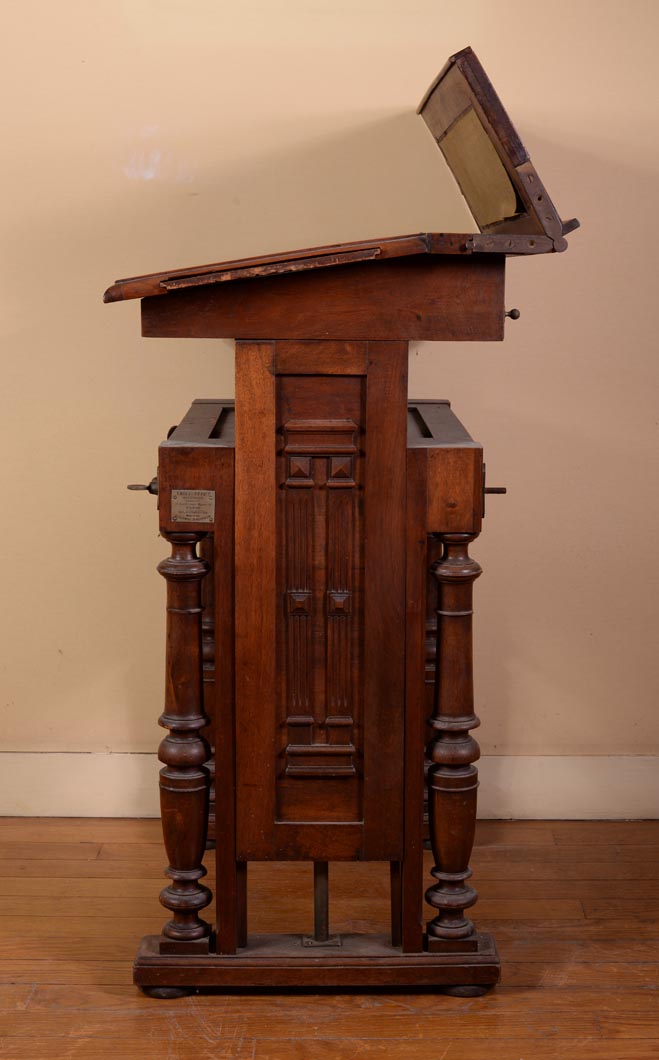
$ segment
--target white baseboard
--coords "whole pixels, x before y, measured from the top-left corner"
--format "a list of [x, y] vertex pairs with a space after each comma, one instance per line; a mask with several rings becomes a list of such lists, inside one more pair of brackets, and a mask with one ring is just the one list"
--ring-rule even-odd
[[[626, 819], [659, 817], [659, 756], [485, 756], [480, 762], [479, 817], [494, 819]], [[0, 816], [107, 817], [155, 817], [159, 815], [157, 779], [159, 764], [154, 754], [109, 753], [10, 752], [0, 754]]]

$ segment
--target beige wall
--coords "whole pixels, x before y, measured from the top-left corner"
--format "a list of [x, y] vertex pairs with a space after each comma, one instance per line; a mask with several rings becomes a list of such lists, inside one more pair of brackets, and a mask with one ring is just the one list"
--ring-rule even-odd
[[5, 549], [0, 635], [2, 647], [0, 812], [137, 813], [156, 809], [151, 781], [162, 692], [163, 585], [153, 568], [166, 551], [157, 537], [154, 499], [125, 492], [127, 481], [147, 481], [155, 469], [156, 444], [194, 398], [232, 393], [232, 357], [229, 343], [141, 339], [137, 304], [102, 306], [101, 292], [116, 276], [340, 240], [470, 226], [461, 199], [414, 107], [448, 54], [470, 42], [488, 69], [561, 213], [583, 221], [566, 254], [510, 262], [507, 302], [523, 311], [502, 344], [419, 344], [411, 353], [411, 394], [446, 398], [485, 448], [491, 483], [508, 485], [508, 498], [490, 500], [485, 535], [473, 550], [487, 572], [478, 585], [477, 678], [488, 789], [483, 791], [485, 812], [528, 814], [656, 813], [659, 733], [656, 627], [658, 564], [656, 287], [659, 78], [656, 63], [659, 4], [648, 2], [554, 2], [550, 16], [518, 0], [447, 3], [442, 0], [120, 0], [109, 7], [91, 0], [12, 0], [4, 6], [5, 55], [0, 70], [5, 108], [2, 210], [4, 214], [2, 445], [1, 488]]

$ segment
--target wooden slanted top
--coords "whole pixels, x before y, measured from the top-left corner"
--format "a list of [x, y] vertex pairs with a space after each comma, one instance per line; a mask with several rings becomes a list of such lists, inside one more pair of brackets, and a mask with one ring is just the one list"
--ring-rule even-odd
[[479, 233], [426, 233], [339, 244], [166, 271], [118, 280], [104, 293], [104, 302], [160, 295], [185, 288], [334, 267], [351, 263], [428, 254], [470, 254], [489, 253], [516, 255], [564, 251], [567, 246], [565, 235], [579, 225], [577, 220], [562, 222], [492, 85], [470, 47], [451, 57], [424, 97], [418, 111], [425, 120], [452, 171], [479, 228]]
[[229, 261], [118, 280], [105, 292], [104, 301], [108, 302], [161, 294], [178, 289], [250, 278], [276, 275], [329, 267], [350, 263], [431, 253], [432, 242], [437, 239], [450, 241], [454, 252], [460, 252], [458, 240], [468, 240], [469, 236], [436, 237], [425, 234], [321, 246], [295, 251]]

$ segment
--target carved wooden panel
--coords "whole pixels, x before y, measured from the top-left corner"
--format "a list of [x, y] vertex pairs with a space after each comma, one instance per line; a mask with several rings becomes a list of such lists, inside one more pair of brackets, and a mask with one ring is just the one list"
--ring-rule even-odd
[[[286, 776], [331, 778], [356, 774], [352, 734], [359, 691], [353, 678], [353, 666], [359, 663], [353, 644], [357, 616], [355, 605], [355, 563], [360, 547], [358, 500], [356, 470], [358, 425], [351, 418], [287, 420], [282, 427], [285, 468], [284, 493], [285, 579], [286, 701], [288, 740], [286, 748]], [[324, 633], [325, 649], [318, 680], [314, 681], [314, 631]]]
[[362, 599], [363, 539], [361, 510], [363, 506], [363, 437], [363, 379], [349, 376], [338, 380], [316, 378], [312, 387], [307, 376], [289, 376], [278, 379], [278, 435], [277, 484], [279, 495], [277, 529], [281, 602], [278, 617], [279, 674], [278, 703], [280, 760], [277, 770], [277, 819], [314, 819], [329, 800], [336, 820], [361, 819], [359, 725], [361, 721], [363, 613]]
[[251, 399], [236, 406], [236, 536], [235, 540], [236, 658], [236, 851], [238, 859], [401, 859], [403, 843], [402, 778], [405, 636], [405, 460], [407, 348], [401, 343], [276, 342], [236, 344], [236, 392]]

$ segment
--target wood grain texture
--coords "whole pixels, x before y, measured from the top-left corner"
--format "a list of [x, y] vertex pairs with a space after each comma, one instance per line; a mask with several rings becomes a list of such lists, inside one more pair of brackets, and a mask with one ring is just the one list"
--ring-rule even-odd
[[[577, 1043], [573, 1038], [553, 1038], [546, 1043], [532, 1038], [516, 1038], [513, 1045], [507, 1042], [485, 1041], [474, 1038], [448, 1042], [434, 1038], [403, 1042], [386, 1038], [366, 1040], [362, 1039], [343, 1039], [338, 1041], [308, 1040], [292, 1043], [285, 1040], [257, 1041], [253, 1060], [390, 1060], [395, 1056], [397, 1060], [426, 1060], [430, 1056], [438, 1056], [443, 1060], [524, 1060], [557, 1060], [562, 1051], [566, 1057], [576, 1055], [582, 1060], [656, 1060], [659, 1039], [642, 1043], [603, 1042], [599, 1037], [580, 1037]], [[578, 1054], [571, 1054], [570, 1049], [577, 1046]], [[438, 1048], [444, 1049], [443, 1053], [437, 1052]]]
[[262, 699], [274, 701], [275, 689], [275, 527], [275, 416], [274, 343], [236, 343], [235, 563], [235, 594], [240, 603], [235, 618], [236, 730], [236, 774], [242, 797], [237, 807], [238, 857], [254, 856], [254, 849], [269, 849], [275, 812], [273, 784], [262, 781], [258, 758], [250, 753], [255, 740], [266, 756], [275, 743], [275, 719], [273, 711], [261, 710]]
[[197, 266], [117, 280], [105, 293], [103, 301], [108, 302], [165, 294], [170, 289], [231, 281], [239, 278], [258, 277], [302, 271], [305, 267], [311, 269], [347, 263], [362, 256], [366, 259], [398, 257], [432, 252], [461, 253], [467, 237], [433, 238], [424, 234], [322, 246], [294, 251]]
[[278, 341], [273, 343], [237, 343], [236, 536], [237, 781], [239, 789], [237, 843], [241, 859], [398, 859], [402, 852], [402, 758], [404, 695], [405, 471], [407, 423], [407, 343], [401, 342]]
[[[155, 843], [157, 866], [143, 856], [143, 842], [159, 822], [1, 819], [0, 845], [21, 846], [29, 858], [4, 862], [0, 893], [23, 900], [22, 916], [13, 906], [0, 907], [0, 1056], [5, 1060], [125, 1060], [140, 1060], [156, 1052], [182, 1060], [328, 1060], [361, 1058], [419, 1060], [432, 1056], [453, 1060], [572, 1060], [655, 1060], [659, 1052], [657, 985], [659, 978], [659, 921], [630, 917], [636, 899], [659, 884], [657, 861], [644, 865], [655, 875], [627, 883], [616, 875], [620, 850], [641, 852], [656, 847], [659, 822], [480, 822], [474, 856], [488, 852], [488, 883], [477, 873], [481, 893], [479, 925], [495, 928], [504, 963], [502, 986], [478, 1002], [423, 993], [223, 997], [199, 995], [175, 1001], [151, 1001], [130, 986], [134, 946], [145, 928], [160, 929], [161, 911], [146, 919], [140, 906], [162, 865], [162, 845]], [[354, 929], [368, 917], [384, 931], [388, 923], [388, 865], [381, 863], [333, 865], [333, 902], [337, 918]], [[306, 866], [269, 863], [252, 867], [250, 887], [258, 931], [274, 917], [297, 919], [311, 909]], [[615, 908], [602, 907], [598, 920], [579, 918], [575, 906], [589, 902], [594, 890], [613, 894], [621, 885], [633, 888], [626, 918]], [[69, 895], [95, 904], [71, 916], [69, 903], [55, 916], [56, 898], [66, 898], [68, 880], [82, 892]], [[90, 836], [97, 851], [118, 842], [123, 858], [89, 860]], [[538, 854], [555, 863], [558, 877], [534, 880]], [[76, 876], [83, 867], [100, 873], [97, 877]], [[23, 879], [23, 865], [40, 872]], [[101, 875], [107, 868], [120, 871], [115, 877]], [[60, 836], [62, 857], [55, 855]]]
[[217, 877], [222, 880], [223, 896], [221, 911], [218, 904], [216, 927], [218, 950], [227, 953], [234, 952], [241, 935], [244, 875], [236, 862], [235, 758], [233, 748], [235, 726], [234, 587], [234, 450], [227, 449], [230, 459], [218, 462], [218, 501], [215, 514], [214, 598], [216, 603], [214, 632], [215, 678], [215, 768], [214, 772], [217, 813], [215, 818], [216, 862]]
[[419, 952], [423, 946], [423, 919], [422, 914], [423, 866], [424, 758], [427, 720], [431, 712], [427, 706], [424, 673], [427, 564], [427, 539], [425, 531], [427, 487], [426, 465], [420, 450], [409, 449], [407, 453], [406, 496], [406, 645], [405, 668], [406, 699], [404, 760], [405, 780], [404, 856], [401, 873], [402, 931], [403, 952]]
[[367, 825], [365, 856], [371, 859], [396, 859], [402, 855], [403, 807], [403, 764], [400, 751], [403, 740], [405, 682], [404, 662], [405, 628], [406, 460], [408, 343], [370, 342], [369, 347], [369, 370], [367, 378], [366, 429], [367, 442], [366, 461], [365, 533], [364, 684], [365, 711], [385, 719], [380, 725], [372, 724], [365, 734], [364, 761], [364, 814]]
[[163, 927], [162, 952], [173, 952], [172, 946], [203, 945], [207, 949], [211, 926], [198, 915], [213, 900], [210, 890], [199, 882], [208, 872], [202, 862], [207, 835], [210, 777], [205, 765], [210, 756], [210, 749], [199, 733], [209, 720], [203, 712], [202, 636], [201, 615], [201, 579], [207, 574], [208, 565], [196, 555], [200, 534], [192, 532], [163, 533], [173, 552], [157, 566], [167, 583], [167, 615], [165, 705], [158, 723], [168, 731], [159, 747], [158, 756], [163, 765], [160, 774], [160, 797], [163, 834], [169, 862], [166, 873], [171, 882], [161, 891], [160, 900], [172, 917]]
[[504, 334], [504, 256], [493, 254], [474, 257], [438, 256], [415, 257], [348, 265], [311, 273], [298, 273], [174, 291], [142, 299], [142, 331], [144, 336], [255, 339], [299, 339], [500, 341]]
[[[120, 1049], [121, 1060], [145, 1060], [145, 1039], [138, 1033], [136, 1037], [128, 1038], [122, 1037], [119, 1046], [115, 1040], [92, 1038], [75, 1036], [70, 1038], [65, 1036], [23, 1039], [6, 1037], [2, 1039], [3, 1060], [83, 1060], [115, 1060]], [[205, 1038], [194, 1037], [176, 1041], [176, 1052], [168, 1055], [176, 1060], [253, 1060], [254, 1046], [251, 1039], [234, 1041], [210, 1041]], [[160, 1047], [166, 1048], [166, 1043], [159, 1043]]]

